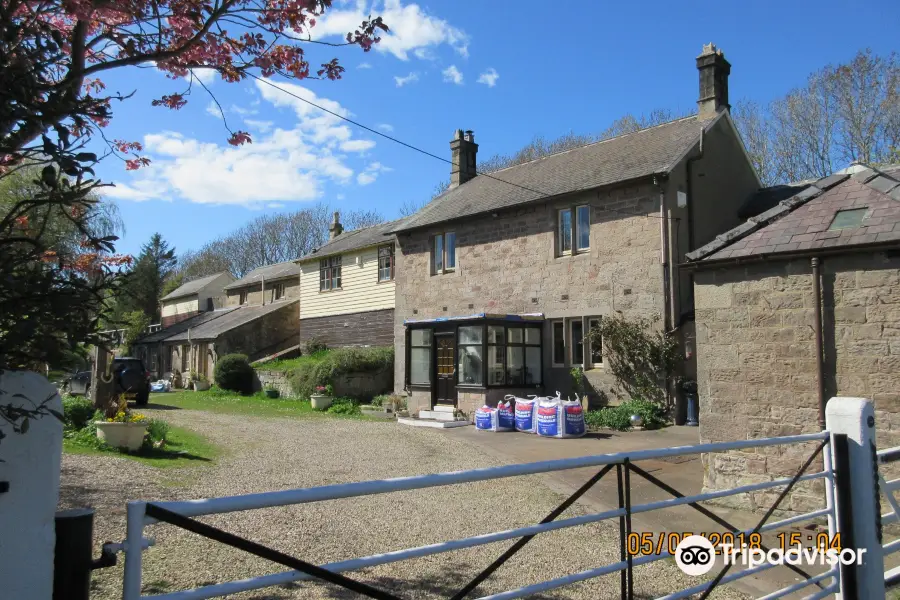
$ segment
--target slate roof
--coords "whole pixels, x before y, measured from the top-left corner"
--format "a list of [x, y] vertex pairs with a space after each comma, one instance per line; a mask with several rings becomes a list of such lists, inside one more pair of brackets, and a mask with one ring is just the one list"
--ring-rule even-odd
[[701, 128], [708, 129], [726, 114], [722, 113], [710, 120], [700, 121], [696, 115], [555, 154], [476, 177], [458, 187], [449, 189], [393, 230], [397, 232], [415, 229], [443, 222], [495, 211], [559, 195], [613, 184], [659, 173], [668, 173], [699, 140]]
[[[892, 166], [882, 170], [867, 168], [853, 174], [836, 174], [816, 181], [798, 193], [731, 230], [718, 236], [710, 243], [686, 255], [689, 262], [716, 261], [807, 250], [888, 242], [900, 242], [900, 166]], [[859, 226], [828, 230], [837, 211], [864, 207], [868, 210]]]
[[742, 219], [749, 219], [775, 207], [778, 203], [795, 195], [807, 188], [817, 180], [810, 179], [802, 181], [763, 188], [750, 196], [738, 210], [738, 217]]
[[285, 262], [262, 266], [252, 270], [243, 277], [225, 286], [224, 289], [228, 290], [259, 283], [263, 278], [267, 281], [272, 281], [300, 275], [301, 269], [294, 261], [287, 261]]
[[161, 342], [174, 335], [187, 331], [188, 328], [192, 328], [222, 316], [227, 313], [237, 309], [237, 307], [230, 307], [211, 311], [203, 312], [165, 328], [142, 337], [135, 342], [140, 344]]
[[223, 274], [227, 274], [226, 271], [205, 277], [193, 280], [184, 284], [168, 294], [160, 299], [162, 300], [170, 300], [198, 293], [205, 286]]
[[335, 238], [329, 241], [305, 256], [298, 258], [295, 262], [300, 262], [348, 252], [379, 244], [387, 243], [392, 240], [387, 238], [394, 229], [402, 225], [406, 218], [393, 221], [365, 228], [343, 232]]
[[[190, 337], [191, 341], [202, 340], [212, 340], [224, 333], [268, 314], [292, 305], [296, 305], [300, 300], [290, 300], [292, 301], [274, 302], [266, 305], [246, 306], [236, 308], [217, 318], [191, 328]], [[188, 334], [187, 329], [167, 339], [170, 342], [188, 340]]]

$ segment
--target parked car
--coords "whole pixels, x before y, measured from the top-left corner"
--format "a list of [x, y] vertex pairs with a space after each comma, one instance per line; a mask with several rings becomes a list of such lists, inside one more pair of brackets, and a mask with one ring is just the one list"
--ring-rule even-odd
[[[129, 399], [133, 398], [138, 406], [143, 406], [147, 404], [149, 399], [151, 374], [145, 368], [141, 360], [137, 358], [127, 357], [116, 357], [113, 362], [113, 374], [117, 388], [117, 393], [123, 394]], [[81, 371], [75, 373], [63, 382], [63, 391], [76, 395], [82, 395], [89, 396], [91, 388], [91, 371]]]

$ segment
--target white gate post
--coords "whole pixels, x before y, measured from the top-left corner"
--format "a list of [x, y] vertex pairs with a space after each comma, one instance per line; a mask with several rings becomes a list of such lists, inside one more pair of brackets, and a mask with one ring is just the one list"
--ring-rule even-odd
[[[882, 543], [875, 438], [875, 425], [874, 406], [871, 400], [860, 398], [833, 397], [828, 401], [826, 409], [826, 428], [832, 435], [831, 449], [833, 467], [838, 469], [840, 463], [833, 454], [835, 450], [834, 434], [846, 434], [848, 443], [849, 473], [844, 474], [843, 481], [849, 484], [854, 547], [866, 550], [861, 565], [856, 568], [857, 590], [847, 590], [845, 581], [841, 580], [841, 596], [848, 598], [885, 598], [883, 552]], [[836, 493], [837, 512], [841, 514], [841, 493]]]

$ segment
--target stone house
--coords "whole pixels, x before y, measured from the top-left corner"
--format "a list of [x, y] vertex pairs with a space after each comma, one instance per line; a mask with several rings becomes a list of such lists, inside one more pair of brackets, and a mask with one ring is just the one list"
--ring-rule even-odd
[[[415, 214], [390, 229], [396, 236], [395, 389], [407, 395], [411, 413], [442, 403], [469, 412], [486, 403], [494, 404], [506, 394], [570, 393], [572, 367], [583, 367], [594, 398], [613, 398], [612, 378], [604, 367], [602, 344], [585, 343], [585, 333], [606, 315], [620, 313], [628, 317], [660, 315], [660, 326], [690, 340], [693, 336], [691, 282], [677, 267], [687, 253], [739, 223], [738, 210], [761, 186], [728, 112], [728, 80], [730, 65], [711, 43], [696, 60], [700, 81], [699, 114], [486, 174], [477, 173], [477, 146], [472, 131], [457, 131], [451, 143], [451, 187]], [[693, 376], [694, 356], [689, 352], [682, 369], [687, 376]]]
[[234, 307], [246, 305], [262, 305], [289, 299], [299, 299], [300, 293], [300, 270], [293, 260], [280, 263], [258, 267], [240, 279], [232, 282], [224, 287], [226, 297], [225, 306]]
[[[809, 433], [823, 429], [825, 403], [833, 396], [867, 397], [875, 401], [879, 445], [900, 445], [900, 166], [879, 170], [856, 165], [844, 172], [817, 181], [793, 186], [793, 195], [773, 205], [767, 190], [748, 205], [747, 212], [756, 216], [691, 253], [684, 268], [694, 275], [701, 442], [705, 443]], [[704, 456], [705, 489], [715, 490], [792, 475], [813, 449], [808, 445]], [[811, 485], [791, 494], [791, 508], [802, 511], [821, 502], [822, 495]], [[766, 507], [772, 493], [735, 497], [735, 503], [752, 508]]]
[[401, 222], [396, 221], [345, 232], [339, 220], [339, 213], [334, 213], [329, 241], [309, 254], [295, 261], [300, 274], [299, 340], [302, 346], [313, 339], [323, 342], [329, 347], [352, 346], [390, 346], [393, 342], [393, 331], [395, 296], [395, 238], [388, 232]]
[[224, 288], [235, 279], [230, 273], [222, 272], [216, 274], [190, 281], [180, 286], [161, 299], [161, 326], [166, 328], [178, 322], [194, 316], [201, 312], [210, 311], [220, 308], [224, 305], [225, 297]]

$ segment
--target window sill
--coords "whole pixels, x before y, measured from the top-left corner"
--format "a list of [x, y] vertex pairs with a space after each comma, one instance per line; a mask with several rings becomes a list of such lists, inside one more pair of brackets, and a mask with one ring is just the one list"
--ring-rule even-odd
[[456, 387], [458, 388], [456, 389], [483, 391], [487, 389], [487, 386], [480, 384], [474, 384], [458, 383]]
[[388, 279], [386, 280], [378, 280], [377, 283], [378, 284], [394, 283], [395, 280], [393, 279]]
[[586, 249], [584, 250], [580, 250], [574, 253], [569, 252], [562, 254], [557, 254], [554, 258], [558, 260], [567, 259], [574, 259], [578, 260], [590, 255], [590, 249]]
[[426, 390], [430, 390], [431, 388], [431, 384], [429, 383], [412, 383], [407, 386], [411, 389]]
[[339, 291], [343, 291], [343, 290], [342, 286], [337, 288], [333, 288], [328, 290], [320, 290], [319, 292], [320, 294], [325, 293], [335, 292]]

